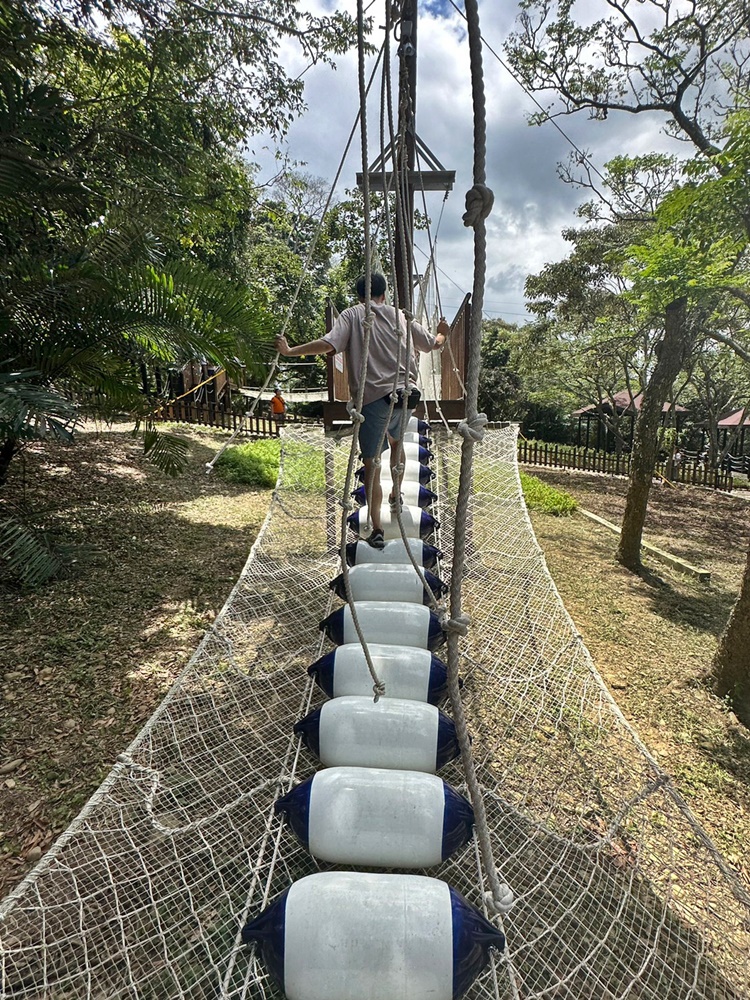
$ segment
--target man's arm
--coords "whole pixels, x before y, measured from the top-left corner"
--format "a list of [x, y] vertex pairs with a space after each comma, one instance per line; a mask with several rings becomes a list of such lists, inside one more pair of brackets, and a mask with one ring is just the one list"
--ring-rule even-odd
[[429, 343], [429, 347], [416, 342], [417, 349], [427, 351], [434, 350], [438, 350], [443, 347], [450, 332], [450, 326], [442, 316], [437, 326], [436, 334], [434, 337], [420, 325], [419, 329], [423, 333], [425, 342]]
[[450, 326], [444, 317], [441, 318], [437, 326], [436, 336], [433, 350], [440, 349], [445, 343], [450, 333]]
[[301, 345], [291, 346], [288, 343], [285, 336], [280, 335], [276, 337], [275, 346], [277, 351], [284, 356], [301, 356], [313, 354], [327, 354], [335, 351], [334, 346], [323, 338], [318, 339]]

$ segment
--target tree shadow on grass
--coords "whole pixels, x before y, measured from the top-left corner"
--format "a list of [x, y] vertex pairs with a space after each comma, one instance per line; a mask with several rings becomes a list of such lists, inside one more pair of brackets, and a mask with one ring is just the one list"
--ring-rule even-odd
[[653, 567], [645, 565], [632, 574], [634, 588], [636, 579], [648, 587], [646, 592], [650, 609], [656, 616], [675, 624], [686, 626], [717, 637], [722, 633], [737, 595], [729, 588], [693, 581], [674, 581], [656, 571]]
[[0, 653], [0, 676], [9, 684], [1, 728], [7, 754], [24, 761], [13, 789], [0, 788], [9, 859], [0, 869], [0, 885], [15, 883], [25, 870], [24, 854], [42, 830], [44, 848], [99, 783], [102, 766], [108, 767], [131, 740], [189, 658], [233, 587], [268, 509], [269, 491], [227, 484], [205, 474], [205, 462], [213, 458], [221, 442], [191, 440], [190, 464], [186, 473], [172, 481], [144, 460], [140, 445], [125, 431], [83, 436], [77, 446], [30, 449], [23, 462], [15, 463], [7, 490], [50, 527], [55, 539], [86, 546], [88, 551], [62, 574], [32, 592], [10, 581], [0, 585], [0, 626], [4, 639]]
[[702, 748], [707, 758], [745, 784], [750, 786], [750, 730], [741, 731], [733, 729], [728, 730], [722, 743], [702, 744]]

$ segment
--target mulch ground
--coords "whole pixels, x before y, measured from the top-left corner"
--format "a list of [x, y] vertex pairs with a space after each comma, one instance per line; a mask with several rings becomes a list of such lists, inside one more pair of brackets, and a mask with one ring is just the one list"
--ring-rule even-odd
[[269, 491], [229, 485], [206, 473], [205, 465], [228, 435], [180, 428], [190, 444], [190, 468], [177, 479], [168, 479], [144, 459], [141, 446], [127, 430], [81, 433], [75, 447], [33, 447], [14, 463], [0, 503], [25, 503], [62, 542], [83, 545], [79, 558], [63, 575], [32, 593], [0, 581], [0, 681], [3, 687], [0, 720], [0, 897], [18, 881], [76, 815], [163, 697], [223, 604], [243, 566], [269, 505]]
[[[629, 721], [675, 782], [726, 857], [750, 884], [746, 845], [750, 840], [750, 732], [734, 715], [729, 704], [713, 695], [710, 663], [738, 591], [750, 541], [750, 493], [727, 494], [696, 488], [663, 484], [652, 489], [644, 539], [712, 573], [710, 584], [703, 583], [651, 558], [646, 558], [647, 572], [641, 577], [626, 571], [614, 558], [618, 536], [579, 514], [564, 518], [532, 513], [533, 526], [562, 599], [583, 636], [599, 670]], [[574, 495], [580, 506], [619, 525], [624, 508], [627, 480], [608, 476], [528, 467], [526, 471]]]

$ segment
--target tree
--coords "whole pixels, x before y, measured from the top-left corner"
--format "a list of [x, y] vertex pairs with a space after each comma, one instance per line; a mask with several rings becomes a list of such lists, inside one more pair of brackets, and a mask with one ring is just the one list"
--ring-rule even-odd
[[725, 114], [738, 93], [747, 92], [750, 9], [747, 0], [701, 0], [685, 7], [674, 0], [644, 0], [635, 8], [625, 0], [608, 0], [606, 16], [576, 23], [573, 16], [574, 0], [522, 0], [521, 30], [511, 35], [505, 48], [510, 62], [528, 89], [555, 95], [554, 100], [532, 120], [539, 122], [558, 116], [587, 111], [591, 117], [603, 119], [616, 112], [631, 114], [655, 113], [664, 118], [668, 133], [689, 140], [698, 150], [710, 156], [717, 152]]
[[[282, 37], [295, 37], [312, 61], [344, 50], [354, 37], [351, 19], [338, 13], [327, 19], [307, 16], [286, 0], [262, 0], [250, 9], [232, 2], [216, 10], [181, 0], [164, 6], [144, 0], [125, 6], [102, 3], [94, 20], [89, 3], [39, 5], [28, 0], [12, 7], [0, 3], [0, 293], [0, 342], [16, 379], [30, 377], [28, 391], [76, 393], [80, 404], [100, 409], [128, 407], [139, 421], [153, 409], [153, 402], [137, 396], [136, 367], [204, 356], [228, 367], [238, 358], [250, 363], [272, 331], [266, 307], [273, 297], [241, 273], [231, 234], [241, 227], [257, 197], [249, 172], [236, 150], [250, 128], [280, 134], [302, 106], [301, 81], [288, 79], [277, 58]], [[14, 432], [14, 421], [4, 424], [2, 479], [8, 462], [27, 438]], [[172, 468], [178, 455], [149, 430], [150, 453]]]
[[731, 448], [740, 431], [739, 426], [727, 436], [726, 445], [722, 445], [721, 431], [718, 425], [720, 419], [729, 413], [750, 405], [750, 367], [725, 345], [707, 338], [698, 344], [689, 375], [688, 395], [685, 401], [689, 409], [697, 445], [697, 429], [701, 428], [710, 467], [718, 469], [724, 456]]
[[[633, 276], [651, 284], [644, 299], [658, 295], [665, 305], [667, 322], [659, 362], [675, 348], [667, 367], [674, 371], [677, 355], [685, 356], [688, 339], [709, 335], [750, 364], [746, 320], [728, 332], [715, 319], [727, 315], [727, 298], [750, 308], [747, 274], [750, 221], [748, 98], [750, 20], [747, 0], [701, 0], [685, 8], [674, 1], [645, 0], [634, 9], [626, 0], [608, 0], [609, 16], [583, 24], [573, 22], [571, 0], [523, 0], [522, 29], [508, 41], [509, 60], [530, 89], [552, 91], [557, 98], [536, 120], [586, 110], [597, 119], [617, 111], [634, 114], [652, 111], [664, 116], [667, 132], [691, 142], [701, 155], [687, 170], [687, 179], [666, 202], [658, 201], [661, 229], [635, 251]], [[750, 723], [750, 635], [750, 557], [738, 598], [713, 663], [719, 691], [731, 693], [746, 722]], [[620, 558], [637, 568], [642, 520], [635, 510], [643, 507], [643, 483], [630, 483], [635, 495], [621, 535]], [[698, 315], [690, 321], [690, 300], [698, 303]], [[665, 370], [656, 384], [666, 389], [669, 373]], [[657, 401], [650, 398], [648, 424]]]
[[728, 697], [736, 713], [746, 726], [750, 726], [750, 549], [749, 549], [739, 594], [731, 612], [727, 625], [719, 641], [718, 647], [712, 663], [712, 667], [717, 694]]
[[[636, 11], [624, 0], [610, 0], [608, 16], [585, 24], [573, 21], [571, 0], [526, 0], [521, 18], [522, 30], [508, 41], [509, 58], [529, 88], [554, 92], [557, 98], [536, 120], [587, 110], [600, 119], [616, 111], [634, 114], [657, 111], [664, 116], [667, 132], [692, 142], [706, 160], [705, 169], [720, 177], [729, 169], [722, 159], [721, 140], [726, 138], [728, 110], [745, 90], [749, 42], [746, 0], [719, 5], [711, 0], [683, 9], [672, 0], [662, 3], [645, 0]], [[649, 456], [656, 456], [657, 419], [671, 388], [668, 372], [677, 373], [692, 350], [701, 324], [691, 316], [691, 305], [696, 302], [696, 288], [678, 287], [680, 273], [668, 275], [669, 263], [686, 263], [677, 247], [706, 250], [699, 240], [670, 233], [662, 205], [667, 189], [676, 182], [659, 169], [660, 183], [656, 195], [645, 182], [637, 184], [620, 165], [616, 174], [628, 182], [625, 189], [608, 186], [630, 217], [647, 217], [649, 211], [662, 215], [662, 228], [647, 243], [661, 262], [651, 269], [652, 291], [659, 291], [664, 311], [664, 332], [653, 383], [645, 386], [639, 421], [644, 423], [637, 440]], [[631, 463], [631, 482], [618, 555], [632, 569], [640, 567], [640, 544], [652, 471], [645, 462]], [[598, 190], [592, 169], [584, 162], [584, 184]], [[718, 249], [724, 267], [727, 247], [715, 238], [708, 241]], [[669, 285], [675, 293], [670, 301], [662, 294]], [[708, 317], [705, 303], [700, 304], [703, 321]], [[600, 204], [611, 204], [601, 191]], [[664, 243], [661, 254], [656, 251], [656, 242]]]
[[[343, 51], [355, 37], [351, 19], [341, 13], [320, 19], [300, 13], [288, 0], [260, 0], [250, 8], [232, 1], [216, 9], [183, 0], [165, 4], [142, 0], [126, 4], [24, 0], [12, 6], [0, 0], [0, 354], [8, 363], [0, 372], [0, 483], [5, 481], [10, 461], [28, 441], [54, 435], [68, 440], [81, 414], [129, 414], [144, 431], [145, 452], [165, 471], [176, 471], [182, 461], [181, 441], [162, 434], [154, 423], [155, 403], [139, 379], [141, 369], [203, 357], [229, 369], [258, 361], [273, 332], [266, 290], [243, 279], [231, 237], [257, 199], [250, 172], [239, 153], [248, 131], [265, 130], [279, 137], [302, 106], [302, 81], [289, 78], [278, 59], [281, 39], [295, 38], [312, 61]], [[20, 562], [34, 541], [14, 524], [2, 539]]]
[[521, 377], [512, 359], [516, 328], [499, 319], [484, 322], [482, 341], [482, 365], [480, 374], [478, 407], [485, 413], [490, 421], [521, 420], [527, 411], [523, 394]]
[[[633, 199], [628, 188], [640, 180], [639, 162], [620, 158], [607, 166], [606, 183], [618, 196], [611, 200], [614, 218], [603, 222], [597, 216], [595, 203], [582, 206], [578, 214], [590, 220], [588, 226], [564, 231], [563, 236], [574, 247], [567, 259], [546, 265], [539, 274], [527, 277], [526, 288], [530, 310], [541, 318], [530, 344], [531, 365], [538, 370], [541, 358], [557, 379], [559, 392], [568, 394], [579, 405], [595, 404], [601, 422], [613, 435], [619, 449], [627, 441], [615, 396], [627, 390], [632, 400], [647, 382], [654, 363], [654, 347], [661, 330], [639, 314], [635, 305], [624, 294], [628, 286], [622, 270], [625, 252], [633, 240], [650, 232], [654, 221], [628, 215]], [[650, 156], [643, 166], [653, 172], [654, 161]]]

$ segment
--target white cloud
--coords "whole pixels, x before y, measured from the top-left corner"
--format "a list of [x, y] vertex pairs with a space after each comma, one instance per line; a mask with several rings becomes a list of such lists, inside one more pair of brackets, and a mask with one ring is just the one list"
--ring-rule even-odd
[[[484, 49], [484, 68], [487, 114], [487, 182], [496, 196], [493, 212], [489, 218], [486, 313], [518, 321], [524, 316], [523, 284], [527, 275], [564, 256], [570, 248], [561, 238], [561, 230], [576, 224], [575, 208], [589, 196], [559, 180], [556, 165], [567, 158], [571, 145], [552, 125], [530, 128], [526, 116], [535, 106], [490, 51]], [[441, 294], [446, 314], [456, 308], [473, 283], [473, 235], [462, 225], [465, 192], [472, 186], [473, 131], [469, 55], [464, 22], [447, 0], [420, 0], [418, 33], [417, 128], [419, 135], [445, 167], [456, 171], [456, 185], [445, 206], [438, 236], [438, 263], [443, 276]], [[305, 162], [305, 171], [331, 182], [338, 168], [359, 107], [356, 53], [340, 58], [337, 69], [318, 65], [305, 74], [308, 111], [291, 129], [286, 148], [291, 157]], [[611, 117], [605, 122], [589, 122], [584, 115], [560, 120], [562, 128], [578, 146], [590, 152], [598, 168], [618, 152], [637, 153], [665, 147], [660, 118]], [[491, 0], [480, 0], [480, 21], [485, 41], [502, 57], [502, 43], [513, 26], [514, 7]], [[379, 84], [375, 82], [368, 103], [369, 162], [379, 153]], [[355, 185], [355, 173], [363, 168], [358, 132], [343, 168], [339, 191]], [[323, 14], [335, 7], [357, 13], [354, 0], [304, 0], [307, 7]], [[305, 67], [298, 52], [289, 45], [284, 48], [288, 71], [299, 74]], [[434, 224], [440, 214], [442, 195], [431, 192], [427, 205]], [[267, 177], [275, 170], [271, 156], [256, 149], [256, 157]], [[416, 265], [424, 266], [428, 240], [417, 233]], [[382, 24], [381, 3], [374, 4], [368, 12]], [[395, 90], [397, 68], [393, 67]]]

